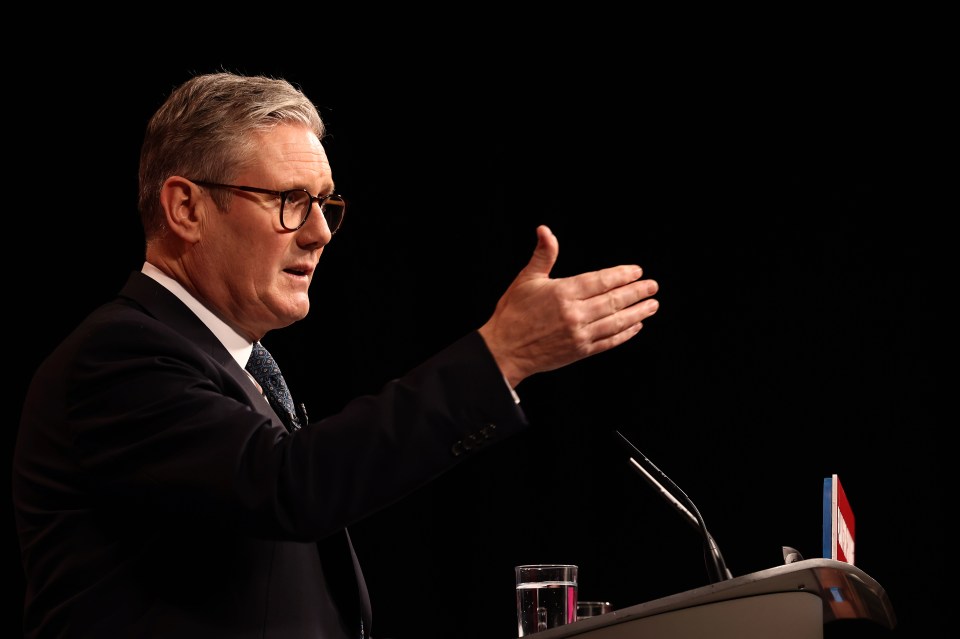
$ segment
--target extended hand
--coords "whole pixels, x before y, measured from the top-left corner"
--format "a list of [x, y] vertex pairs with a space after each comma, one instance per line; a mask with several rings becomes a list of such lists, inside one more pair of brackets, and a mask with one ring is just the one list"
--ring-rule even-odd
[[604, 352], [629, 340], [641, 330], [644, 321], [658, 310], [659, 302], [651, 297], [659, 290], [655, 280], [641, 280], [642, 270], [638, 265], [621, 265], [565, 278], [551, 279], [550, 274], [559, 253], [559, 242], [547, 226], [538, 226], [538, 243], [531, 258], [499, 300], [492, 316], [479, 330], [509, 384], [513, 387], [530, 375], [559, 368], [597, 353]]

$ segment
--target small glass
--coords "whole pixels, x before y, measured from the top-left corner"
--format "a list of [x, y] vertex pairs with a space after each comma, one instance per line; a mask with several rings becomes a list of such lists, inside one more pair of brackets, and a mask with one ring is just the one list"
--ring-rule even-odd
[[597, 616], [611, 612], [612, 608], [610, 602], [600, 601], [577, 601], [577, 619], [579, 620]]

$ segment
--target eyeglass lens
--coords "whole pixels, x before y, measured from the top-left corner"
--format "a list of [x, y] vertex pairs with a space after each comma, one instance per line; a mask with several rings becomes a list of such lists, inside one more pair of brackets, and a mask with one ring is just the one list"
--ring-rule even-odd
[[[285, 228], [296, 229], [300, 227], [310, 212], [314, 198], [304, 190], [295, 190], [287, 193], [283, 208], [283, 224]], [[336, 233], [344, 217], [345, 203], [339, 195], [331, 195], [320, 201], [320, 208], [331, 233]]]

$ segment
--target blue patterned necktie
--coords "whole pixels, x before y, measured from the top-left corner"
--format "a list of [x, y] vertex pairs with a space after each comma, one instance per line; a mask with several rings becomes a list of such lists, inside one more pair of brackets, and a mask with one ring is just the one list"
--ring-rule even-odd
[[273, 357], [259, 342], [254, 343], [252, 352], [245, 368], [260, 385], [264, 394], [275, 411], [285, 424], [290, 432], [298, 430], [300, 426], [295, 410], [293, 400], [279, 368]]

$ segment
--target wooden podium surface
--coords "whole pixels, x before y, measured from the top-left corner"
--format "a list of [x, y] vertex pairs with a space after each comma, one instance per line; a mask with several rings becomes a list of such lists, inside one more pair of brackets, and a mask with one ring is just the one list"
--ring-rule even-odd
[[823, 637], [823, 626], [833, 621], [845, 619], [870, 620], [889, 630], [896, 626], [896, 617], [886, 592], [874, 579], [850, 563], [819, 558], [800, 561], [760, 571], [622, 609], [536, 633], [537, 639], [649, 639], [685, 637], [709, 637], [713, 639], [764, 637], [783, 639], [815, 639]]

